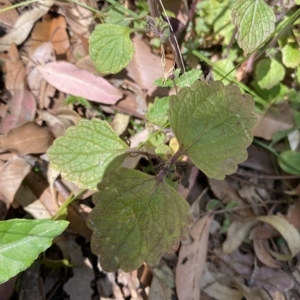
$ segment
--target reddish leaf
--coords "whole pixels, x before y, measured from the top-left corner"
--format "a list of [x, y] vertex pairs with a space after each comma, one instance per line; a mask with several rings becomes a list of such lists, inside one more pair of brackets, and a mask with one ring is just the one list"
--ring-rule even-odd
[[96, 76], [71, 64], [66, 62], [61, 61], [59, 62], [53, 62], [43, 65], [38, 66], [39, 72], [43, 75], [44, 79], [56, 88], [61, 91], [71, 95], [80, 96], [92, 101], [112, 105], [116, 103], [122, 96], [121, 92], [113, 86], [106, 80], [102, 77]]

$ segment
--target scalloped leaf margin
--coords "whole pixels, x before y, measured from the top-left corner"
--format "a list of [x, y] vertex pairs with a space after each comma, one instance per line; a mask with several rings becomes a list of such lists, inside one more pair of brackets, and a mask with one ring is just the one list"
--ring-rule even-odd
[[166, 183], [139, 171], [122, 168], [119, 169], [109, 172], [102, 181], [98, 185], [99, 192], [93, 196], [93, 200], [95, 207], [90, 214], [88, 218], [87, 224], [93, 231], [91, 243], [92, 252], [96, 254], [100, 254], [100, 262], [103, 269], [109, 272], [115, 271], [120, 268], [127, 272], [137, 269], [144, 262], [150, 265], [155, 265], [162, 256], [165, 251], [170, 252], [175, 252], [181, 239], [187, 238], [188, 234], [188, 226], [191, 220], [188, 203], [173, 189]]
[[190, 88], [184, 88], [176, 95], [171, 96], [170, 103], [169, 119], [171, 127], [180, 145], [180, 150], [190, 158], [193, 163], [209, 177], [223, 180], [225, 176], [234, 173], [237, 169], [237, 164], [247, 159], [247, 153], [246, 148], [251, 144], [253, 137], [251, 131], [256, 122], [256, 117], [253, 112], [254, 104], [253, 98], [247, 94], [242, 94], [239, 88], [234, 85], [229, 85], [225, 87], [220, 81], [216, 81], [208, 85], [204, 82], [197, 82]]
[[128, 145], [119, 138], [108, 123], [99, 119], [85, 120], [83, 119], [75, 126], [69, 128], [64, 136], [58, 138], [50, 148], [47, 153], [49, 157], [51, 165], [54, 169], [61, 172], [63, 177], [69, 180], [77, 183], [79, 187], [92, 189], [96, 189], [97, 184], [102, 180], [104, 174], [107, 169], [113, 169], [120, 166], [130, 151]]

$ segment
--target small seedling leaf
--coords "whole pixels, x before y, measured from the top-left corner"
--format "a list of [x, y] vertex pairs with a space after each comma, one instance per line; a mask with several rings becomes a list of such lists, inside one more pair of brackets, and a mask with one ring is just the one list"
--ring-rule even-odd
[[149, 104], [149, 109], [146, 115], [147, 120], [151, 122], [153, 124], [157, 125], [161, 127], [165, 125], [168, 121], [168, 117], [167, 112], [169, 108], [169, 103], [170, 97], [164, 97], [162, 98], [156, 98], [155, 102], [153, 104]]
[[119, 268], [127, 272], [137, 269], [144, 262], [150, 265], [155, 265], [162, 256], [165, 251], [170, 252], [176, 251], [180, 240], [187, 237], [190, 217], [189, 212], [189, 205], [179, 194], [166, 183], [139, 171], [124, 168], [120, 168], [108, 173], [103, 180], [98, 185], [99, 192], [93, 196], [93, 200], [95, 207], [89, 215], [87, 224], [93, 231], [91, 245], [92, 251], [96, 254], [100, 254], [100, 262], [103, 269], [110, 272], [117, 270]]
[[[222, 80], [222, 82], [226, 85], [230, 84], [232, 82], [228, 79], [223, 79], [224, 75], [225, 75], [231, 71], [234, 67], [234, 65], [232, 61], [228, 59], [223, 59], [218, 61], [214, 64], [218, 67], [218, 69], [222, 70], [222, 73], [218, 72], [217, 69], [214, 69], [213, 72], [213, 76], [215, 80]], [[229, 76], [235, 78], [236, 73], [235, 69]]]
[[225, 175], [234, 173], [237, 169], [237, 164], [243, 161], [247, 158], [247, 153], [246, 148], [252, 143], [252, 135], [251, 130], [256, 122], [256, 117], [253, 113], [254, 102], [252, 97], [246, 94], [242, 94], [237, 86], [231, 85], [225, 87], [220, 81], [216, 81], [208, 85], [203, 82], [197, 82], [190, 88], [184, 88], [175, 96], [171, 96], [170, 103], [170, 124], [180, 145], [180, 150], [184, 152], [198, 168], [204, 172], [208, 177], [212, 177], [221, 180], [225, 179]]
[[0, 221], [0, 239], [1, 243], [0, 252], [0, 284], [8, 280], [22, 271], [26, 269], [31, 265], [41, 252], [45, 251], [51, 245], [53, 238], [62, 233], [68, 225], [68, 221], [38, 220], [13, 219], [6, 221]]
[[65, 135], [56, 139], [52, 147], [49, 149], [48, 154], [52, 167], [62, 173], [62, 176], [71, 181], [75, 182], [81, 187], [85, 188], [96, 189], [98, 182], [102, 180], [103, 175], [107, 168], [115, 168], [122, 164], [125, 157], [128, 153], [128, 145], [119, 138], [107, 122], [96, 119], [89, 120], [82, 120], [75, 126], [68, 129]]
[[237, 1], [232, 10], [231, 14], [232, 18], [232, 22], [238, 27], [237, 40], [240, 47], [247, 53], [254, 51], [260, 44], [274, 32], [276, 19], [273, 10], [262, 0], [241, 0]]
[[295, 43], [288, 43], [290, 44], [286, 44], [282, 49], [282, 61], [285, 66], [289, 68], [296, 68], [300, 63], [300, 53], [298, 45]]
[[90, 45], [89, 50], [90, 56], [96, 67], [98, 71], [104, 74], [108, 74], [109, 73], [113, 74], [117, 73], [123, 69], [130, 62], [133, 57], [134, 53], [134, 48], [133, 44], [130, 39], [130, 33], [133, 31], [129, 28], [113, 24], [101, 24], [97, 25], [91, 36], [89, 41]]
[[285, 75], [285, 69], [283, 65], [274, 59], [271, 59], [267, 58], [260, 61], [259, 62], [256, 67], [255, 74], [256, 79], [258, 84], [261, 89], [265, 89], [269, 90], [280, 83], [283, 79]]

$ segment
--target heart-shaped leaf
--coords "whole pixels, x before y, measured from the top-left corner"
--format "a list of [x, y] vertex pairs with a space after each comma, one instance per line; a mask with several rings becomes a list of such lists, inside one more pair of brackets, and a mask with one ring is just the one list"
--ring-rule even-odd
[[96, 189], [97, 183], [101, 181], [104, 174], [107, 168], [115, 168], [121, 165], [126, 155], [128, 155], [128, 145], [119, 138], [107, 122], [96, 119], [89, 120], [82, 120], [75, 126], [68, 129], [65, 135], [56, 139], [52, 147], [49, 149], [48, 154], [52, 167], [62, 173], [62, 176], [71, 181], [75, 182], [81, 187], [85, 188]]
[[101, 24], [97, 25], [91, 36], [89, 40], [90, 44], [89, 50], [90, 56], [96, 67], [98, 71], [104, 74], [109, 73], [115, 74], [122, 70], [130, 62], [133, 57], [134, 53], [134, 48], [133, 44], [130, 39], [130, 34], [132, 31], [132, 29], [113, 24]]
[[6, 221], [0, 221], [0, 239], [1, 243], [0, 252], [0, 284], [8, 280], [31, 265], [41, 252], [45, 251], [51, 245], [53, 238], [62, 233], [68, 225], [68, 221], [38, 220], [13, 219]]
[[276, 19], [273, 10], [262, 0], [241, 0], [237, 1], [233, 8], [231, 13], [232, 17], [232, 21], [238, 28], [237, 38], [239, 46], [247, 53], [249, 53], [256, 49], [262, 42], [272, 34], [275, 28], [275, 23]]
[[252, 135], [251, 130], [257, 120], [253, 112], [254, 102], [251, 96], [247, 94], [242, 94], [237, 86], [231, 85], [225, 87], [221, 82], [216, 81], [208, 85], [203, 82], [197, 82], [190, 88], [184, 88], [175, 96], [171, 96], [170, 103], [170, 124], [180, 145], [180, 150], [188, 156], [194, 164], [208, 176], [221, 180], [225, 178], [225, 175], [234, 173], [237, 169], [237, 164], [243, 161], [247, 158], [247, 153], [246, 148], [252, 143]]
[[93, 201], [96, 206], [89, 215], [88, 220], [88, 225], [93, 231], [91, 244], [92, 250], [95, 254], [100, 254], [100, 259], [101, 267], [107, 271], [114, 271], [120, 268], [127, 272], [137, 269], [144, 262], [150, 265], [155, 265], [161, 257], [165, 251], [172, 252], [176, 250], [181, 239], [187, 237], [189, 220], [189, 205], [179, 194], [166, 183], [144, 173], [130, 169], [120, 168], [108, 173], [98, 186], [99, 192], [93, 196]]

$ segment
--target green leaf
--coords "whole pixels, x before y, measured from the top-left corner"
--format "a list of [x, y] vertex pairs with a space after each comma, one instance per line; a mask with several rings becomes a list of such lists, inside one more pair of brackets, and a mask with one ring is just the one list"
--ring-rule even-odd
[[298, 67], [296, 71], [296, 77], [299, 84], [300, 84], [300, 67]]
[[13, 219], [6, 221], [0, 221], [0, 284], [8, 280], [20, 272], [26, 269], [31, 265], [41, 252], [45, 251], [49, 247], [51, 246], [53, 238], [62, 233], [70, 222], [64, 221], [40, 220]]
[[238, 27], [237, 40], [240, 47], [247, 53], [254, 51], [260, 44], [274, 32], [276, 19], [273, 10], [262, 0], [241, 0], [237, 1], [232, 10], [231, 14], [232, 18], [232, 22]]
[[282, 64], [281, 64], [277, 61], [274, 59], [272, 59], [267, 58], [260, 61], [259, 62], [256, 67], [255, 74], [256, 79], [258, 84], [261, 89], [268, 89], [268, 90], [280, 83], [284, 78], [285, 74], [285, 69]]
[[300, 62], [300, 53], [298, 45], [295, 43], [289, 43], [291, 44], [286, 44], [282, 49], [282, 61], [285, 66], [289, 68], [293, 68], [293, 69], [299, 66]]
[[290, 44], [286, 44], [282, 49], [282, 61], [285, 66], [289, 68], [296, 68], [300, 63], [300, 52], [296, 43], [288, 43]]
[[87, 224], [93, 231], [91, 246], [93, 252], [100, 255], [100, 264], [103, 269], [110, 272], [120, 268], [127, 272], [137, 269], [144, 262], [150, 265], [155, 265], [162, 256], [165, 251], [170, 252], [176, 251], [180, 240], [187, 237], [188, 233], [188, 226], [190, 221], [189, 206], [187, 202], [173, 189], [166, 183], [144, 173], [132, 169], [119, 168], [119, 169], [109, 172], [98, 186], [100, 192], [93, 195], [93, 200], [95, 207], [89, 215]]
[[96, 189], [98, 182], [102, 180], [104, 173], [108, 167], [115, 168], [121, 165], [125, 157], [128, 153], [128, 145], [119, 138], [107, 122], [96, 119], [89, 120], [82, 120], [75, 126], [68, 129], [65, 135], [56, 139], [52, 147], [48, 150], [48, 154], [52, 167], [62, 173], [62, 176], [71, 181], [75, 182], [81, 187], [85, 188]]
[[146, 119], [153, 124], [163, 127], [167, 122], [168, 121], [168, 117], [167, 112], [169, 108], [169, 103], [170, 97], [164, 97], [162, 98], [156, 98], [154, 104], [150, 103], [149, 106], [148, 112], [146, 114]]
[[[221, 80], [225, 74], [226, 74], [231, 71], [234, 67], [234, 65], [231, 60], [227, 59], [223, 59], [218, 61], [214, 64], [222, 70], [222, 73], [218, 72], [215, 68], [213, 71], [213, 75], [215, 80]], [[223, 79], [222, 82], [225, 84], [223, 85], [227, 85], [231, 83], [231, 81], [227, 79]], [[236, 73], [235, 69], [230, 75], [230, 76], [235, 78]]]
[[231, 85], [225, 87], [220, 81], [216, 81], [208, 85], [203, 82], [197, 82], [190, 88], [184, 88], [175, 96], [171, 96], [170, 103], [170, 124], [180, 145], [180, 150], [186, 154], [196, 166], [208, 176], [221, 180], [225, 178], [225, 175], [234, 173], [237, 169], [237, 164], [243, 161], [247, 158], [247, 153], [246, 148], [252, 143], [252, 135], [251, 130], [256, 122], [256, 117], [253, 113], [254, 102], [251, 96], [247, 94], [242, 94], [237, 86]]
[[300, 173], [300, 153], [295, 151], [288, 150], [281, 153], [280, 154], [278, 158], [278, 163], [282, 170], [289, 174], [295, 175], [299, 175]]
[[95, 65], [96, 69], [100, 72], [105, 74], [110, 73], [115, 74], [122, 70], [131, 60], [134, 54], [134, 48], [133, 44], [130, 39], [130, 33], [133, 31], [129, 28], [120, 26], [112, 24], [101, 24], [97, 25], [95, 29], [91, 35], [89, 40], [90, 44], [89, 51], [90, 56]]
[[129, 26], [130, 22], [131, 22], [129, 17], [125, 15], [125, 14], [114, 8], [110, 8], [105, 18], [105, 23], [109, 23], [114, 24], [125, 27]]
[[[191, 86], [196, 80], [199, 80], [200, 76], [202, 73], [202, 71], [200, 70], [191, 70], [187, 72], [180, 76], [179, 75], [180, 70], [179, 69], [174, 71], [175, 78], [173, 82], [173, 80], [169, 78], [170, 79], [165, 80], [162, 78], [155, 80], [154, 83], [155, 85], [163, 87], [174, 87], [175, 85], [178, 87], [182, 88], [187, 86]], [[175, 84], [174, 86], [174, 82], [175, 80]]]
[[156, 147], [155, 152], [159, 157], [165, 160], [169, 159], [171, 157], [171, 153], [172, 151], [170, 147], [164, 144], [161, 144]]

